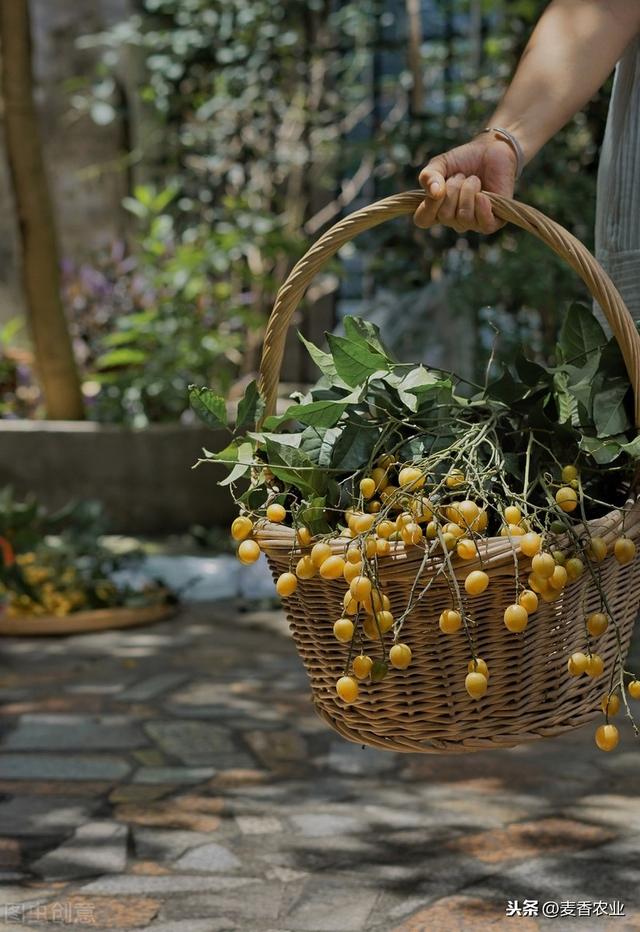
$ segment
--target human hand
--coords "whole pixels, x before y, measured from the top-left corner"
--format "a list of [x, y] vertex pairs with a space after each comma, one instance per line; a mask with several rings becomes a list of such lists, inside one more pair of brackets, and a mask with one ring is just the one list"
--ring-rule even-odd
[[478, 136], [469, 142], [433, 158], [420, 172], [419, 181], [426, 194], [424, 202], [419, 206], [414, 215], [414, 221], [420, 228], [426, 228], [438, 223], [443, 223], [461, 233], [471, 230], [491, 234], [503, 226], [504, 222], [494, 216], [489, 198], [482, 191], [487, 191], [509, 197], [513, 195], [517, 162], [516, 155], [508, 142], [487, 133]]

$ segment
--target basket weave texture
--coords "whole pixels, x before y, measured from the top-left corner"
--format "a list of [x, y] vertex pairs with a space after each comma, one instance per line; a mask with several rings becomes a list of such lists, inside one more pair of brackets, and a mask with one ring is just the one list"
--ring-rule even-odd
[[[453, 563], [460, 582], [472, 570], [482, 567], [492, 579], [486, 592], [468, 601], [476, 654], [487, 662], [490, 674], [488, 691], [480, 701], [469, 698], [464, 687], [470, 648], [463, 631], [444, 636], [437, 625], [440, 612], [452, 605], [441, 556], [424, 563], [424, 549], [398, 544], [392, 554], [378, 561], [378, 579], [396, 617], [405, 612], [418, 573], [420, 589], [433, 580], [428, 592], [404, 620], [401, 639], [412, 647], [413, 659], [408, 670], [390, 669], [384, 681], [362, 686], [357, 702], [348, 706], [336, 696], [335, 681], [344, 674], [350, 648], [334, 639], [332, 624], [343, 612], [344, 581], [301, 580], [295, 593], [286, 600], [287, 615], [295, 643], [309, 675], [314, 705], [324, 720], [347, 739], [375, 747], [404, 752], [462, 752], [515, 745], [571, 730], [601, 714], [600, 699], [609, 691], [618, 645], [626, 656], [640, 600], [640, 558], [622, 567], [611, 555], [598, 565], [598, 574], [615, 622], [594, 642], [606, 668], [600, 678], [568, 677], [567, 658], [586, 643], [584, 615], [601, 609], [600, 593], [589, 571], [566, 587], [558, 601], [540, 604], [522, 634], [509, 633], [503, 622], [504, 609], [515, 601], [515, 566], [525, 587], [531, 561], [517, 557], [510, 538], [496, 537], [478, 541], [479, 559]], [[266, 331], [260, 379], [268, 414], [274, 410], [286, 334], [294, 312], [312, 278], [343, 244], [360, 232], [386, 220], [413, 212], [424, 197], [423, 192], [406, 192], [357, 211], [328, 231], [300, 260], [280, 290]], [[542, 239], [580, 275], [604, 311], [620, 345], [634, 391], [637, 425], [640, 420], [640, 336], [616, 288], [586, 248], [563, 228], [528, 206], [490, 194], [495, 214]], [[263, 522], [253, 533], [266, 555], [274, 578], [291, 569], [302, 553], [291, 529]], [[622, 534], [636, 540], [640, 537], [640, 503], [630, 502], [625, 514], [615, 511], [583, 528], [611, 543]], [[332, 542], [335, 552], [344, 552], [349, 542], [346, 538]], [[379, 644], [371, 640], [370, 656], [383, 658]]]

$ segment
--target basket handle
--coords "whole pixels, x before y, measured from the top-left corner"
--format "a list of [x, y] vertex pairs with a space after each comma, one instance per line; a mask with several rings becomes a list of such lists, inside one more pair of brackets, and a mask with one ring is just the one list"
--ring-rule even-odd
[[[413, 213], [424, 199], [424, 191], [409, 191], [383, 199], [351, 214], [327, 230], [296, 264], [279, 290], [266, 328], [260, 370], [259, 385], [266, 403], [265, 416], [274, 413], [286, 337], [291, 319], [304, 293], [316, 274], [343, 245], [362, 232], [394, 218]], [[640, 428], [640, 337], [633, 319], [616, 287], [597, 261], [580, 241], [560, 225], [526, 204], [494, 194], [488, 194], [496, 216], [524, 229], [544, 242], [576, 271], [601, 307], [620, 346], [634, 394], [635, 424]]]

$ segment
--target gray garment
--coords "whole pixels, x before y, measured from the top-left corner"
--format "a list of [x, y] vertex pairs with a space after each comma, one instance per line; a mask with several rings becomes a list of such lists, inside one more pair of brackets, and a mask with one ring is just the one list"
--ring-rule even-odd
[[598, 171], [595, 240], [596, 256], [613, 280], [635, 319], [640, 322], [640, 34], [629, 45], [617, 65]]

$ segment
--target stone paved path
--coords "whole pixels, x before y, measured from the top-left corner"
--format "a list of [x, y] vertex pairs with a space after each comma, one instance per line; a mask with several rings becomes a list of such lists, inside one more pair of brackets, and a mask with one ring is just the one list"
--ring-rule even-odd
[[[175, 620], [142, 629], [48, 641], [23, 639], [3, 642], [0, 778], [0, 862], [4, 875], [0, 896], [0, 928], [150, 929], [159, 932], [450, 932], [506, 927], [521, 932], [538, 929], [640, 930], [640, 749], [626, 728], [620, 752], [606, 756], [593, 747], [592, 729], [520, 749], [459, 757], [403, 756], [361, 749], [331, 734], [311, 709], [303, 672], [278, 613], [237, 614], [232, 606], [193, 606]], [[507, 901], [568, 902], [575, 918], [505, 917]], [[623, 901], [625, 917], [577, 917], [578, 903]]]

